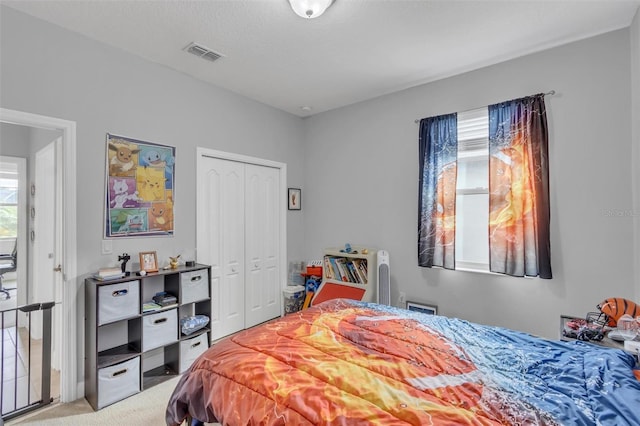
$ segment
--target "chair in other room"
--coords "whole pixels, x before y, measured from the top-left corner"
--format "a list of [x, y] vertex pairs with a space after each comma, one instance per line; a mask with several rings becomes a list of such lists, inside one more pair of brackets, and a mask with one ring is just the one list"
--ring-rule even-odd
[[16, 288], [5, 288], [3, 284], [4, 277], [4, 273], [15, 272], [17, 268], [17, 239], [11, 254], [0, 254], [0, 293], [5, 294], [7, 299], [11, 298], [10, 297], [9, 290], [13, 290]]

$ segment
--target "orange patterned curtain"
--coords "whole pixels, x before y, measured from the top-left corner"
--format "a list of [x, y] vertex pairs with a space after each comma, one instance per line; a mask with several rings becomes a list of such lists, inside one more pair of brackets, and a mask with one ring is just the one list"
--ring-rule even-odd
[[457, 164], [457, 113], [433, 117], [425, 118], [420, 121], [419, 152], [420, 169], [419, 200], [418, 247], [418, 265], [426, 267], [438, 266], [450, 269], [455, 269], [455, 211]]
[[548, 279], [552, 278], [550, 256], [550, 213], [549, 190], [548, 135], [544, 93], [489, 106], [489, 146], [490, 162], [489, 166], [490, 218], [489, 229], [490, 271], [516, 276], [537, 276]]

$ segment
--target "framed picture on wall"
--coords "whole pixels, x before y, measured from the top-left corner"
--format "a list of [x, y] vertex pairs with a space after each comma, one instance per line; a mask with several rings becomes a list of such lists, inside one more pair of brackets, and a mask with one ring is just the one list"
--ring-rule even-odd
[[416, 302], [408, 301], [407, 301], [406, 305], [406, 309], [413, 311], [421, 312], [427, 314], [433, 315], [437, 315], [437, 306], [433, 305], [428, 305]]
[[301, 189], [297, 188], [288, 188], [288, 209], [291, 210], [301, 210]]
[[108, 133], [106, 143], [106, 186], [105, 209], [105, 238], [121, 238], [163, 236], [174, 236], [174, 224], [175, 178], [174, 173], [176, 157], [175, 147], [114, 135]]

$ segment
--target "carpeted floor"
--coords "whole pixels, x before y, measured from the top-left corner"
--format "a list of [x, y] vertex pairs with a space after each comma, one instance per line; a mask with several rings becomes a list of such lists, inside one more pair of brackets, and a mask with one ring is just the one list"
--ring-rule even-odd
[[84, 398], [70, 403], [53, 405], [5, 423], [8, 426], [18, 425], [45, 426], [53, 425], [68, 426], [102, 426], [125, 425], [159, 426], [165, 424], [165, 411], [168, 400], [179, 378], [176, 377], [114, 404], [95, 412]]

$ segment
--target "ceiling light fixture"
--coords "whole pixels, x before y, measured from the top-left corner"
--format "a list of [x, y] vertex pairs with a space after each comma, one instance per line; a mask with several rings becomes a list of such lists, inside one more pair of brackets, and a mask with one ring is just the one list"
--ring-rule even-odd
[[295, 13], [301, 17], [310, 19], [315, 18], [323, 14], [328, 7], [335, 1], [333, 0], [288, 0], [291, 6]]

